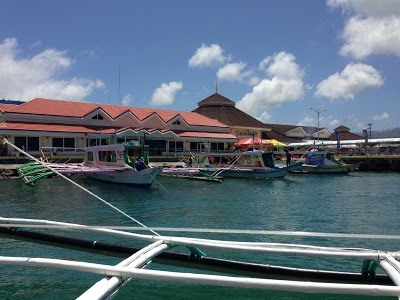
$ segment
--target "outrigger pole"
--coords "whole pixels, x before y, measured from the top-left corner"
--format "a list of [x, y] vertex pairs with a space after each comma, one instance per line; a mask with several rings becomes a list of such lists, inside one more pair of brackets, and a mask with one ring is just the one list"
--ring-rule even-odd
[[[106, 275], [107, 277], [101, 280], [86, 292], [78, 299], [108, 299], [109, 295], [114, 295], [123, 284], [133, 279], [139, 279], [157, 280], [195, 284], [234, 287], [253, 289], [262, 289], [310, 293], [326, 293], [383, 296], [400, 296], [400, 287], [392, 285], [400, 283], [400, 274], [399, 252], [393, 253], [364, 249], [355, 249], [335, 248], [288, 244], [254, 243], [208, 240], [190, 238], [142, 236], [142, 238], [154, 240], [151, 244], [131, 256], [116, 266], [54, 259], [23, 257], [0, 257], [0, 264], [58, 268]], [[356, 283], [321, 282], [324, 273], [335, 274], [336, 272], [314, 270], [316, 278], [314, 282], [298, 280], [288, 280], [278, 276], [279, 279], [238, 277], [180, 272], [172, 272], [153, 270], [143, 270], [152, 260], [163, 254], [172, 246], [181, 245], [187, 246], [189, 244], [194, 247], [203, 246], [215, 248], [232, 249], [240, 251], [251, 251], [289, 255], [321, 256], [339, 258], [353, 258], [364, 259], [363, 271], [367, 274], [361, 274], [362, 281], [366, 279], [365, 275], [369, 275], [374, 266], [379, 264], [392, 280], [391, 284], [371, 284], [367, 284], [363, 281]], [[128, 236], [138, 236], [137, 234], [108, 230], [99, 228], [94, 231], [108, 232]], [[49, 223], [63, 224], [64, 223], [42, 220], [25, 220], [26, 225], [44, 222]], [[24, 219], [11, 219], [1, 218], [11, 223], [24, 223]], [[69, 224], [70, 228], [73, 227], [85, 229], [85, 226], [77, 224]], [[196, 257], [201, 262], [205, 257]], [[243, 263], [248, 267], [253, 264]]]

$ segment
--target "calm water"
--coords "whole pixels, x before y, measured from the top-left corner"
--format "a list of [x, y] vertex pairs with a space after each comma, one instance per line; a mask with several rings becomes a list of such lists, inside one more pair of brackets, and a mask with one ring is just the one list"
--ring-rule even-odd
[[[399, 235], [400, 207], [400, 173], [371, 173], [357, 172], [346, 176], [318, 175], [290, 175], [283, 179], [261, 180], [245, 180], [225, 179], [223, 183], [214, 183], [165, 178], [158, 179], [163, 188], [144, 190], [99, 183], [82, 177], [72, 177], [79, 183], [148, 226], [161, 227], [214, 228], [328, 232], [343, 233], [389, 234]], [[25, 186], [21, 180], [0, 180], [0, 216], [43, 219], [94, 225], [136, 225], [125, 217], [61, 178], [40, 180], [35, 187]], [[97, 275], [52, 269], [36, 268], [26, 268], [0, 265], [0, 299], [74, 299], [102, 277]], [[202, 299], [206, 298], [217, 299], [369, 299], [369, 297], [337, 296], [261, 291], [230, 288], [209, 287], [145, 281], [132, 281], [120, 291], [116, 299]], [[227, 235], [184, 233], [188, 236], [258, 241], [302, 243], [326, 246], [361, 247], [393, 251], [400, 250], [399, 241], [326, 238], [311, 238], [253, 235]], [[121, 259], [8, 239], [0, 237], [0, 256], [25, 256], [58, 258], [111, 264], [116, 265]], [[349, 271], [360, 271], [361, 263], [356, 261], [336, 262], [300, 258], [265, 256], [259, 254], [221, 253], [217, 257], [251, 260], [255, 262], [302, 267], [313, 267], [328, 266]], [[154, 265], [158, 269], [175, 270], [171, 267]], [[216, 257], [217, 253], [205, 251], [208, 256]], [[100, 239], [121, 242], [108, 237]], [[163, 234], [179, 234], [159, 232]]]

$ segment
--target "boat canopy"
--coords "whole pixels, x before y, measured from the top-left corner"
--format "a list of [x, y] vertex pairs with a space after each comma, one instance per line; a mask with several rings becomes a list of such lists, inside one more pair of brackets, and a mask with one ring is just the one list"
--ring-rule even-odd
[[[297, 143], [291, 143], [287, 146], [292, 147], [311, 146], [315, 145], [316, 146], [320, 146], [337, 145], [337, 141], [328, 140], [330, 141], [323, 140], [317, 141], [312, 140], [308, 140], [308, 141]], [[379, 144], [383, 143], [392, 144], [399, 144], [400, 142], [400, 138], [379, 138], [377, 139], [368, 139], [368, 144]], [[356, 145], [365, 144], [365, 139], [361, 139], [359, 140], [342, 140], [340, 141], [340, 145]]]

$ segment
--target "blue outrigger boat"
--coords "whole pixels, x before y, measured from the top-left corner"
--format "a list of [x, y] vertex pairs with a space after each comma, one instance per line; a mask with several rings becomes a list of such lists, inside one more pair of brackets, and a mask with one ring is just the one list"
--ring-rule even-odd
[[300, 162], [287, 166], [275, 166], [272, 152], [266, 152], [259, 150], [254, 151], [219, 153], [215, 153], [203, 155], [198, 157], [193, 164], [193, 166], [208, 174], [219, 175], [223, 175], [224, 177], [239, 178], [270, 178], [283, 177], [290, 171], [298, 170], [304, 163]]

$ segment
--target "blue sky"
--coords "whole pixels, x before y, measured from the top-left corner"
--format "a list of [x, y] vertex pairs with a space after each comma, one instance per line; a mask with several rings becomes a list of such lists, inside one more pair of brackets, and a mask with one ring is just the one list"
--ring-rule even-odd
[[215, 1], [154, 0], [140, 1], [133, 0], [107, 1], [100, 0], [68, 1], [37, 0], [33, 1], [2, 0], [0, 6], [2, 13], [0, 20], [0, 98], [27, 101], [37, 97], [188, 111], [197, 109], [197, 103], [215, 92], [217, 86], [219, 93], [236, 102], [236, 107], [267, 123], [317, 126], [317, 111], [320, 111], [320, 127], [326, 127], [331, 131], [342, 123], [356, 133], [372, 124], [373, 131], [400, 127], [400, 0], [323, 0]]

